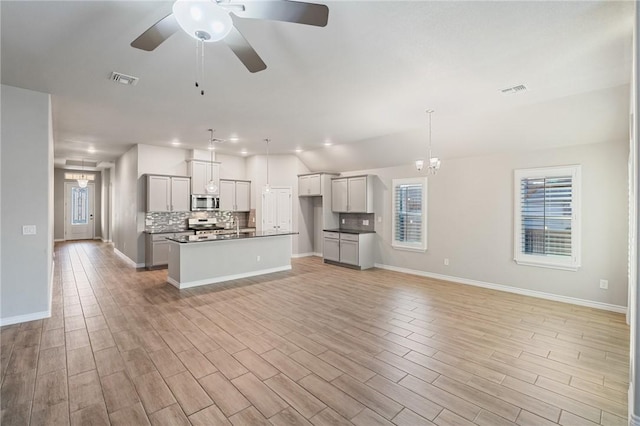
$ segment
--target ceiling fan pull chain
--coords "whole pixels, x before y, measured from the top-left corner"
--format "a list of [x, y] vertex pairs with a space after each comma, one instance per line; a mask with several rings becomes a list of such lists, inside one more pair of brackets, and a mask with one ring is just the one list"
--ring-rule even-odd
[[[200, 78], [202, 82], [202, 86], [204, 86], [204, 80], [205, 72], [204, 67], [205, 67], [204, 63], [205, 59], [204, 57], [205, 45], [203, 39], [198, 42], [200, 43], [201, 53], [201, 74]], [[201, 95], [205, 95], [204, 89], [203, 87], [201, 90]]]
[[198, 88], [199, 86], [198, 79], [199, 81], [199, 62], [198, 64], [199, 58], [199, 45], [200, 41], [196, 39], [195, 52], [195, 87]]

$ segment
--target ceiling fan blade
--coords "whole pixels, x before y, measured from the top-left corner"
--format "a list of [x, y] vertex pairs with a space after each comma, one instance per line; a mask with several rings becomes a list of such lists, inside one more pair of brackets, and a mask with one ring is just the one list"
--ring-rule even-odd
[[158, 47], [163, 42], [180, 29], [178, 22], [172, 13], [157, 22], [143, 33], [131, 43], [132, 47], [147, 51], [152, 51]]
[[289, 22], [323, 27], [327, 25], [329, 8], [325, 5], [285, 0], [277, 1], [269, 0], [267, 1], [250, 1], [244, 2], [245, 6], [245, 11], [234, 11], [233, 13], [240, 17], [245, 18], [264, 19]]
[[239, 59], [251, 73], [259, 72], [267, 68], [267, 67], [260, 57], [235, 26], [234, 26], [229, 34], [225, 37], [224, 41], [231, 49]]

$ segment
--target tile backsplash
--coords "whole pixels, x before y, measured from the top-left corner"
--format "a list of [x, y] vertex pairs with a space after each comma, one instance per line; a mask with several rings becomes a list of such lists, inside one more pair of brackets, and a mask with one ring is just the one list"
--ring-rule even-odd
[[189, 218], [217, 218], [219, 226], [226, 226], [231, 227], [233, 222], [234, 214], [238, 219], [240, 228], [253, 227], [256, 225], [254, 224], [249, 225], [249, 217], [254, 211], [249, 212], [239, 212], [235, 213], [230, 211], [211, 211], [189, 212], [152, 212], [146, 213], [145, 220], [145, 232], [166, 232], [187, 230], [188, 225], [187, 222]]
[[[339, 218], [340, 219], [339, 223], [340, 223], [339, 227], [343, 229], [348, 229], [362, 231], [375, 231], [375, 223], [374, 221], [375, 217], [375, 213], [340, 213]], [[364, 225], [365, 221], [368, 221], [368, 225]]]

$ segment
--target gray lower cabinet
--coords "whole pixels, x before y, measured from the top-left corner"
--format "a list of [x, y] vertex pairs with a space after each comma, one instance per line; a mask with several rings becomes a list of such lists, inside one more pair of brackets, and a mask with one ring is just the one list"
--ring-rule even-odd
[[323, 257], [326, 261], [327, 260], [338, 262], [340, 261], [340, 234], [336, 232], [324, 232]]
[[359, 235], [345, 234], [341, 233], [340, 244], [340, 261], [347, 264], [357, 266], [359, 265]]
[[156, 233], [146, 233], [145, 256], [145, 267], [148, 268], [161, 266], [165, 266], [168, 264], [169, 252], [169, 242], [165, 239], [169, 238], [178, 237], [184, 235], [193, 235], [193, 231], [184, 231], [186, 232]]
[[373, 249], [375, 233], [357, 234], [349, 233], [324, 231], [324, 238], [323, 257], [325, 261], [342, 264], [363, 269], [367, 269], [374, 266]]

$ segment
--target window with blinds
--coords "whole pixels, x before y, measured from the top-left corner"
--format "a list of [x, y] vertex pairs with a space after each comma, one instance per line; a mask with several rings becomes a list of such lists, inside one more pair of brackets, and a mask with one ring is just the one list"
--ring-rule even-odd
[[520, 264], [575, 270], [580, 266], [579, 235], [579, 196], [580, 166], [569, 166], [538, 169], [515, 170], [515, 261]]
[[413, 179], [395, 179], [392, 181], [393, 189], [393, 220], [392, 229], [393, 235], [392, 246], [396, 248], [426, 251], [426, 208], [427, 182], [426, 178], [415, 178]]

